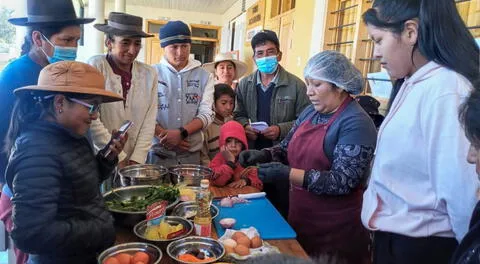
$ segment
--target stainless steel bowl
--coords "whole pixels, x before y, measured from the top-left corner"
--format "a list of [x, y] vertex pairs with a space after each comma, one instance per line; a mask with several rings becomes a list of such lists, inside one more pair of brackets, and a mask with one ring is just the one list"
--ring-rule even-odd
[[182, 183], [188, 186], [200, 186], [200, 181], [203, 179], [210, 179], [213, 174], [213, 170], [207, 167], [199, 165], [187, 164], [184, 164], [175, 166], [169, 168], [171, 176], [171, 182], [174, 184]]
[[99, 255], [97, 259], [99, 264], [103, 264], [103, 263], [107, 258], [115, 255], [121, 253], [134, 254], [135, 252], [142, 251], [150, 255], [150, 262], [147, 264], [159, 264], [163, 256], [162, 252], [157, 246], [147, 243], [137, 242], [129, 243], [119, 244], [109, 248], [105, 250]]
[[[198, 209], [198, 205], [196, 202], [192, 201], [187, 201], [189, 202], [182, 202], [176, 205], [173, 209], [171, 214], [177, 216], [185, 218], [189, 220], [193, 220], [193, 219], [196, 214]], [[219, 210], [216, 206], [212, 204], [210, 208], [212, 219], [214, 219], [218, 216]]]
[[185, 233], [180, 236], [171, 239], [167, 239], [153, 240], [145, 238], [145, 233], [147, 225], [147, 220], [144, 220], [135, 225], [133, 229], [134, 234], [141, 239], [150, 243], [157, 245], [162, 248], [165, 248], [170, 242], [184, 238], [188, 236], [192, 233], [194, 228], [192, 223], [186, 219], [181, 217], [175, 216], [165, 216], [165, 220], [168, 224], [173, 225], [182, 224], [186, 231]]
[[[148, 189], [152, 187], [157, 187], [152, 185], [140, 185], [136, 186], [130, 186], [117, 188], [113, 190], [107, 192], [103, 194], [105, 201], [109, 201], [116, 200], [123, 201], [131, 199], [133, 196], [140, 197], [145, 197]], [[115, 209], [111, 209], [107, 207], [114, 217], [116, 222], [124, 226], [132, 227], [140, 221], [146, 219], [146, 210], [138, 211], [127, 211]], [[170, 211], [180, 201], [178, 196], [176, 200], [168, 204], [167, 211]]]
[[196, 248], [197, 249], [204, 253], [206, 257], [211, 257], [214, 259], [211, 261], [201, 263], [211, 263], [216, 262], [224, 256], [225, 250], [222, 244], [216, 240], [210, 238], [195, 236], [191, 237], [187, 237], [173, 242], [169, 244], [166, 250], [168, 255], [174, 260], [180, 263], [189, 264], [194, 262], [186, 262], [182, 261], [177, 258], [179, 255], [187, 253], [188, 251]]
[[120, 180], [120, 186], [146, 185], [153, 185], [170, 184], [169, 170], [163, 166], [150, 164], [138, 164], [124, 167], [118, 171], [118, 175]]

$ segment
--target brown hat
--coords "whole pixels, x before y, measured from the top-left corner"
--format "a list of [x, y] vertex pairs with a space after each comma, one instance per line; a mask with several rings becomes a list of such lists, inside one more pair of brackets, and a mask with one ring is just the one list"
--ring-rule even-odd
[[27, 86], [15, 89], [14, 93], [17, 97], [28, 92], [34, 94], [35, 91], [62, 93], [72, 93], [96, 96], [102, 97], [102, 102], [111, 102], [124, 100], [122, 96], [110, 91], [105, 90], [105, 80], [102, 74], [95, 68], [85, 63], [73, 61], [63, 61], [51, 64], [50, 64], [41, 70], [37, 85]]
[[94, 21], [94, 18], [78, 18], [73, 5], [72, 0], [27, 0], [27, 17], [7, 19], [10, 23], [19, 26], [32, 26], [36, 25], [41, 26], [66, 25], [71, 24], [85, 24]]
[[142, 37], [143, 38], [155, 36], [145, 33], [142, 29], [142, 25], [143, 21], [141, 17], [119, 12], [110, 12], [109, 15], [107, 24], [95, 24], [94, 27], [100, 31], [118, 36]]

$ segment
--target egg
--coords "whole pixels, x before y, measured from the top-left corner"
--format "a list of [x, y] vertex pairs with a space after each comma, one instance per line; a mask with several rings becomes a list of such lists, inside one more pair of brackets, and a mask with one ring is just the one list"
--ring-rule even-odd
[[226, 254], [235, 253], [234, 247], [229, 246], [225, 245], [224, 248], [225, 248], [225, 252]]
[[250, 254], [249, 248], [245, 246], [240, 244], [241, 245], [236, 245], [238, 246], [234, 248], [235, 252], [236, 253], [241, 256], [245, 256]]
[[132, 256], [126, 253], [121, 253], [119, 254], [118, 254], [114, 257], [118, 260], [119, 264], [131, 264], [131, 262]]
[[120, 262], [114, 257], [110, 257], [108, 258], [102, 262], [104, 263], [102, 264], [120, 264]]
[[238, 241], [238, 238], [242, 237], [246, 237], [246, 235], [242, 232], [238, 231], [234, 233], [231, 238], [236, 241]]
[[250, 239], [246, 236], [245, 237], [241, 237], [237, 239], [237, 244], [240, 245], [244, 245], [245, 247], [250, 248], [251, 244], [251, 243]]
[[258, 248], [262, 246], [262, 239], [258, 236], [254, 236], [251, 240], [251, 248]]
[[223, 245], [226, 246], [228, 246], [232, 248], [235, 248], [237, 246], [237, 242], [235, 240], [228, 238], [230, 239], [226, 239], [223, 241]]
[[138, 262], [149, 263], [150, 257], [147, 253], [140, 251], [133, 255], [132, 262], [136, 264], [138, 263]]

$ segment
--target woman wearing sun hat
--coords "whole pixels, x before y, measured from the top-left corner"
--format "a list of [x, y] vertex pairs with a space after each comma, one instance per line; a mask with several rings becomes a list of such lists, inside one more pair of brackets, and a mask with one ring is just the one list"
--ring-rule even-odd
[[93, 67], [80, 62], [65, 61], [47, 65], [40, 73], [38, 85], [28, 86], [16, 89], [13, 93], [17, 96], [7, 137], [5, 150], [9, 153], [9, 161], [5, 174], [7, 184], [13, 192], [13, 229], [11, 233], [12, 238], [18, 248], [30, 254], [28, 263], [64, 263], [75, 264], [96, 263], [96, 255], [114, 243], [115, 233], [112, 217], [105, 207], [99, 186], [102, 181], [108, 177], [118, 162], [117, 156], [123, 148], [126, 138], [115, 140], [109, 149], [113, 152], [106, 158], [99, 154], [95, 156], [91, 145], [85, 136], [92, 121], [98, 117], [99, 104], [123, 100], [121, 95], [105, 90], [103, 75]]
[[237, 85], [236, 81], [244, 75], [247, 71], [247, 67], [245, 63], [239, 60], [233, 58], [233, 54], [229, 53], [219, 53], [215, 58], [214, 62], [204, 64], [202, 67], [215, 75], [216, 83], [224, 83], [230, 85], [234, 90]]

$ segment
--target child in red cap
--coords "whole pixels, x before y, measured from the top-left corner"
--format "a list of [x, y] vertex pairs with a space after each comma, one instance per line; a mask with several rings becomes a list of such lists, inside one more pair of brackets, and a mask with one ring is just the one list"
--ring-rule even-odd
[[238, 157], [241, 151], [248, 149], [248, 146], [245, 131], [241, 124], [235, 121], [229, 121], [222, 126], [220, 130], [220, 138], [219, 142], [220, 146], [220, 150], [211, 162], [209, 167], [214, 171], [212, 178], [210, 179], [213, 185], [222, 187], [223, 186], [227, 186], [236, 188], [240, 188], [247, 185], [252, 186], [262, 191], [263, 185], [258, 176], [256, 167], [242, 167], [238, 161]]

